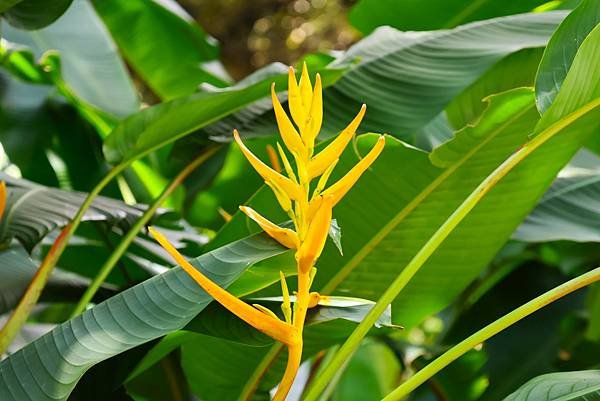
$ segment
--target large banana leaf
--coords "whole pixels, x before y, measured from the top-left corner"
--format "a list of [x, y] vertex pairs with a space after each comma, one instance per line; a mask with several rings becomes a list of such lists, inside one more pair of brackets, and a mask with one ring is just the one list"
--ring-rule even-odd
[[562, 12], [551, 13], [517, 15], [468, 24], [451, 30], [424, 32], [400, 32], [388, 27], [381, 28], [352, 47], [331, 65], [345, 64], [359, 58], [359, 64], [352, 68], [331, 88], [325, 91], [326, 125], [330, 132], [335, 132], [343, 127], [359, 109], [361, 103], [367, 104], [368, 111], [361, 126], [364, 131], [387, 132], [397, 137], [404, 138], [428, 122], [445, 108], [451, 99], [505, 55], [524, 48], [544, 46], [552, 33], [566, 14]]
[[[112, 356], [183, 327], [213, 300], [181, 269], [177, 267], [131, 288], [88, 310], [78, 317], [62, 324], [47, 334], [0, 362], [0, 400], [29, 401], [66, 400], [79, 379], [91, 366]], [[221, 286], [228, 287], [249, 265], [284, 252], [282, 247], [264, 235], [257, 235], [231, 244], [196, 258], [191, 262]]]
[[550, 401], [554, 400], [559, 401], [589, 401], [600, 399], [600, 371], [596, 370], [588, 371], [564, 372], [543, 375], [535, 378], [526, 383], [516, 391], [504, 399], [504, 401]]
[[[56, 228], [66, 225], [72, 218], [85, 198], [86, 194], [78, 192], [71, 192], [39, 185], [29, 181], [12, 177], [4, 173], [0, 173], [0, 180], [5, 181], [8, 188], [6, 209], [2, 217], [0, 227], [1, 231], [0, 238], [4, 242], [13, 237], [17, 239], [30, 251], [43, 237]], [[112, 224], [116, 223], [125, 229], [143, 213], [143, 206], [129, 206], [120, 201], [100, 196], [96, 198], [84, 216], [84, 220], [91, 221], [105, 220]]]
[[[340, 57], [332, 62], [330, 66], [349, 66], [348, 72], [338, 81], [324, 92], [325, 119], [322, 135], [327, 136], [340, 131], [357, 113], [362, 103], [367, 104], [368, 109], [359, 132], [383, 132], [407, 140], [439, 114], [454, 97], [505, 56], [524, 48], [543, 47], [564, 16], [563, 11], [541, 14], [528, 14], [505, 17], [469, 24], [450, 30], [423, 32], [404, 32], [388, 27], [382, 27], [353, 46]], [[268, 103], [248, 108], [227, 121], [228, 132], [233, 125], [246, 135], [268, 135], [276, 131], [271, 110], [264, 111]], [[214, 135], [213, 126], [206, 130]]]
[[201, 82], [219, 86], [227, 85], [223, 80], [210, 71], [211, 65], [217, 69], [223, 68], [216, 59], [218, 55], [218, 49], [214, 39], [207, 35], [175, 0], [164, 0], [160, 2], [153, 0], [129, 0], [125, 2], [118, 0], [94, 0], [93, 5], [107, 26], [122, 52], [130, 64], [140, 75], [152, 90], [163, 99], [170, 99], [180, 96], [188, 95], [197, 91]]
[[[67, 85], [80, 99], [105, 112], [116, 117], [123, 117], [138, 110], [139, 106], [137, 95], [125, 67], [118, 54], [115, 45], [103, 24], [88, 1], [84, 0], [75, 0], [64, 15], [52, 25], [39, 30], [27, 31], [15, 28], [5, 24], [2, 27], [2, 37], [8, 41], [28, 47], [38, 57], [48, 50], [56, 50], [60, 52], [62, 76]], [[46, 7], [47, 2], [43, 1], [44, 6], [39, 7]]]

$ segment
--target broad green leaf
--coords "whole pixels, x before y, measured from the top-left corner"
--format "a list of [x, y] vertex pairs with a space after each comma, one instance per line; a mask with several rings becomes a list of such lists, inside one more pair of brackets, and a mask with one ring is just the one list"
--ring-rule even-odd
[[[0, 179], [7, 183], [7, 203], [5, 211], [0, 222], [0, 238], [4, 241], [8, 241], [13, 237], [20, 241], [29, 251], [43, 238], [57, 227], [61, 227], [67, 224], [75, 214], [86, 197], [85, 193], [65, 191], [55, 188], [45, 187], [26, 180], [14, 178], [4, 173], [0, 173]], [[95, 200], [83, 219], [90, 221], [106, 220], [112, 224], [116, 223], [125, 229], [142, 214], [143, 210], [142, 206], [129, 206], [117, 200], [100, 196]]]
[[94, 7], [106, 25], [129, 64], [143, 79], [154, 92], [164, 100], [191, 94], [197, 91], [200, 84], [205, 83], [224, 87], [227, 83], [210, 69], [223, 69], [217, 60], [218, 50], [214, 39], [208, 36], [185, 11], [173, 0], [156, 1], [152, 0], [93, 0]]
[[37, 58], [49, 50], [57, 50], [60, 54], [62, 77], [69, 88], [83, 101], [115, 117], [123, 117], [138, 110], [139, 106], [135, 90], [124, 65], [109, 34], [89, 2], [82, 0], [76, 0], [64, 15], [49, 27], [33, 31], [24, 31], [5, 24], [2, 28], [3, 39], [28, 47]]
[[600, 224], [600, 158], [591, 152], [583, 151], [568, 166], [559, 173], [558, 177], [533, 211], [514, 234], [513, 238], [524, 241], [533, 242], [539, 242], [559, 240], [565, 240], [585, 242], [600, 242], [600, 232], [598, 228]]
[[526, 0], [515, 2], [499, 2], [492, 0], [482, 0], [474, 2], [467, 0], [430, 0], [425, 8], [419, 0], [360, 0], [352, 9], [349, 16], [350, 22], [363, 33], [369, 33], [379, 26], [388, 25], [401, 30], [410, 31], [441, 29], [451, 28], [468, 22], [487, 19], [502, 16], [527, 12], [546, 2], [545, 0]]
[[[267, 96], [272, 82], [276, 82], [278, 88], [284, 87], [288, 76], [282, 74], [275, 77], [253, 80], [249, 80], [231, 87], [210, 92], [202, 92], [163, 103], [147, 108], [122, 121], [105, 141], [104, 150], [107, 160], [112, 163], [117, 163], [121, 161], [135, 159], [220, 119], [249, 104]], [[325, 70], [321, 72], [324, 86], [329, 85], [338, 78], [342, 70]], [[222, 133], [229, 136], [231, 132]]]
[[[564, 16], [564, 11], [551, 13], [518, 15], [469, 24], [450, 30], [423, 32], [402, 32], [389, 27], [382, 27], [353, 46], [328, 66], [346, 66], [349, 70], [334, 85], [324, 91], [324, 125], [321, 135], [326, 137], [339, 132], [356, 114], [363, 102], [369, 107], [358, 132], [383, 132], [405, 140], [412, 139], [415, 134], [441, 112], [453, 98], [504, 57], [525, 48], [543, 47]], [[269, 103], [235, 113], [236, 121], [229, 121], [228, 127], [233, 125], [248, 136], [271, 135], [276, 131]], [[210, 126], [206, 128], [213, 135], [217, 134]], [[218, 123], [215, 130], [222, 128]], [[228, 129], [220, 131], [228, 134]]]
[[377, 401], [394, 389], [397, 384], [397, 380], [401, 373], [401, 367], [396, 357], [390, 348], [383, 344], [372, 340], [367, 340], [361, 344], [361, 346], [353, 356], [336, 386], [331, 399], [333, 401]]
[[593, 0], [583, 0], [579, 6], [563, 21], [550, 40], [540, 63], [535, 85], [536, 89], [536, 101], [538, 109], [541, 113], [545, 112], [551, 104], [558, 93], [569, 70], [577, 52], [584, 39], [600, 22], [600, 2]]
[[0, 3], [0, 12], [4, 12], [3, 16], [8, 20], [10, 24], [18, 28], [30, 30], [39, 29], [51, 24], [64, 14], [74, 0], [3, 0]]
[[590, 370], [588, 371], [581, 371], [552, 373], [540, 376], [533, 379], [526, 383], [512, 394], [504, 399], [504, 401], [587, 401], [600, 399], [600, 371], [596, 370]]
[[[211, 302], [212, 298], [205, 293], [182, 269], [177, 267], [124, 291], [58, 327], [0, 362], [0, 399], [8, 401], [47, 401], [66, 400], [82, 374], [99, 362], [146, 342], [182, 328]], [[224, 288], [228, 287], [246, 267], [259, 261], [283, 252], [283, 248], [262, 234], [241, 240], [196, 258], [191, 262]]]
[[332, 87], [324, 92], [325, 116], [325, 131], [330, 134], [337, 132], [348, 123], [364, 102], [369, 108], [361, 126], [362, 132], [385, 132], [399, 138], [407, 138], [441, 112], [452, 99], [504, 56], [525, 48], [543, 46], [565, 15], [562, 11], [538, 14], [527, 14], [500, 18], [469, 24], [448, 31], [414, 32], [401, 32], [389, 27], [382, 27], [352, 47], [330, 66], [359, 61]]

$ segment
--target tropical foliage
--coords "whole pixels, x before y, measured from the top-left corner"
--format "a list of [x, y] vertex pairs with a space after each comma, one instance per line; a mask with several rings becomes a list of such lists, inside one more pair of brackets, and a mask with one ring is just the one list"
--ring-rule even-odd
[[[464, 0], [398, 1], [358, 0], [344, 17], [356, 28], [356, 42], [342, 51], [306, 54], [291, 67], [277, 62], [262, 67], [238, 81], [229, 76], [219, 54], [229, 43], [214, 40], [176, 0], [0, 0], [0, 145], [0, 400], [54, 401], [59, 400], [211, 401], [288, 400], [536, 401], [600, 400], [600, 1], [469, 2]], [[293, 22], [294, 14], [325, 12], [327, 2], [295, 0], [286, 11]], [[289, 43], [311, 33], [310, 24], [295, 26]]]

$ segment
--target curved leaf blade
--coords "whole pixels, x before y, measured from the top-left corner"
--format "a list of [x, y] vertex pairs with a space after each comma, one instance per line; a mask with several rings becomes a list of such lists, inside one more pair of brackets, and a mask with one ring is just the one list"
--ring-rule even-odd
[[401, 32], [388, 27], [382, 27], [349, 49], [343, 56], [330, 65], [339, 65], [358, 59], [360, 63], [349, 70], [335, 85], [324, 92], [326, 109], [325, 118], [327, 133], [337, 132], [351, 119], [363, 103], [367, 104], [368, 110], [361, 125], [362, 131], [385, 132], [399, 138], [406, 138], [428, 122], [444, 109], [451, 99], [504, 56], [524, 48], [544, 46], [552, 33], [565, 16], [565, 12], [549, 12], [549, 13], [517, 15], [468, 24], [451, 30], [424, 32]]
[[516, 391], [504, 399], [504, 401], [587, 401], [600, 399], [600, 370], [591, 370], [589, 371], [583, 371], [552, 373], [539, 376], [526, 383]]

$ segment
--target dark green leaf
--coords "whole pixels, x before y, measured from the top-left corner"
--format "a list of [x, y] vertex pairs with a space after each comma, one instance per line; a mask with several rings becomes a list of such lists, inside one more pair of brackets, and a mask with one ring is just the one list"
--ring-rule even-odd
[[14, 27], [30, 30], [39, 29], [51, 24], [64, 14], [74, 0], [3, 0], [0, 4], [0, 12], [4, 12], [4, 16]]
[[332, 134], [343, 128], [359, 110], [361, 103], [367, 104], [368, 109], [361, 127], [362, 132], [385, 132], [399, 138], [407, 138], [441, 112], [451, 99], [504, 56], [524, 48], [544, 46], [549, 37], [565, 15], [562, 11], [539, 14], [528, 14], [501, 18], [465, 25], [449, 31], [415, 32], [400, 32], [388, 27], [381, 28], [352, 47], [332, 65], [349, 62], [358, 58], [359, 63], [350, 69], [333, 87], [326, 90], [324, 95], [326, 132]]

